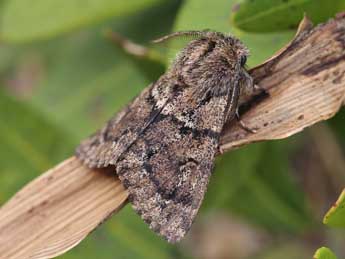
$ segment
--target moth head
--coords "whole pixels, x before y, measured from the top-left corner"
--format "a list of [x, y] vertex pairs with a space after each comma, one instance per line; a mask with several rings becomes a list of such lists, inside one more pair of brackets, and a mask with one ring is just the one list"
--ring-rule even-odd
[[190, 41], [178, 57], [177, 60], [185, 54], [184, 59], [189, 59], [189, 63], [197, 62], [200, 57], [204, 57], [208, 54], [215, 51], [219, 55], [228, 60], [229, 62], [234, 63], [234, 62], [243, 67], [245, 66], [249, 52], [248, 50], [240, 40], [231, 35], [229, 35], [218, 32], [207, 30], [202, 31], [185, 31], [175, 32], [171, 34], [164, 36], [153, 41], [153, 43], [161, 43], [170, 41], [177, 38], [180, 39], [187, 39]]
[[233, 36], [217, 32], [207, 31], [204, 36], [209, 42], [214, 42], [215, 46], [214, 49], [219, 57], [225, 58], [228, 62], [238, 67], [243, 67], [246, 65], [247, 59], [249, 55], [249, 51], [240, 40]]
[[172, 65], [170, 71], [174, 76], [178, 75], [178, 78], [183, 79], [186, 84], [193, 85], [201, 83], [217, 84], [219, 80], [224, 79], [223, 81], [229, 79], [237, 80], [242, 86], [252, 85], [252, 81], [245, 69], [245, 65], [249, 54], [248, 50], [240, 40], [230, 35], [212, 31], [183, 31], [170, 34], [154, 41], [156, 43], [165, 42], [177, 38], [189, 39], [189, 43], [185, 47], [178, 55]]

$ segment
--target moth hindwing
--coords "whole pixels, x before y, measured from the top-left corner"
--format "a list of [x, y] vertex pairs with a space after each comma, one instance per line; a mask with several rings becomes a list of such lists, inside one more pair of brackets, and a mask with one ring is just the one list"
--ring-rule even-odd
[[80, 144], [75, 154], [90, 167], [104, 167], [115, 164], [117, 174], [130, 194], [129, 198], [135, 210], [151, 228], [171, 242], [179, 241], [190, 228], [203, 199], [212, 170], [215, 154], [218, 149], [220, 134], [225, 123], [234, 117], [240, 95], [252, 90], [253, 86], [251, 79], [243, 67], [248, 54], [247, 50], [238, 39], [220, 33], [219, 32], [182, 32], [173, 34], [173, 36], [195, 33], [198, 37], [185, 47], [167, 72], [147, 88], [131, 103], [100, 130]]

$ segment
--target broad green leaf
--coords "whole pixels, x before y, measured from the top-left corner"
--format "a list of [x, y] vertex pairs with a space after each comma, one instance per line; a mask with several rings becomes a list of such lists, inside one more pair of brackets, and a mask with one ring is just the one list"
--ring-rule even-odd
[[[65, 39], [52, 42], [47, 53], [43, 58], [47, 63], [45, 80], [36, 88], [35, 93], [31, 101], [33, 105], [45, 112], [48, 116], [80, 139], [84, 138], [100, 127], [120, 109], [126, 105], [131, 99], [150, 83], [158, 78], [163, 71], [163, 67], [156, 64], [145, 63], [134, 60], [120, 50], [100, 33], [98, 29], [84, 31], [77, 35], [72, 35]], [[146, 41], [165, 33], [169, 30], [179, 1], [174, 1], [167, 5], [162, 5], [125, 20], [120, 22], [117, 21], [103, 25], [102, 27], [111, 27], [115, 31], [123, 34], [136, 36], [135, 41]], [[165, 17], [160, 22], [160, 27], [153, 32], [150, 31], [155, 25], [159, 16]], [[30, 51], [41, 52], [41, 50], [34, 48]]]
[[314, 255], [313, 259], [337, 259], [337, 258], [333, 252], [328, 248], [326, 247], [321, 247], [323, 248], [319, 248]]
[[1, 120], [0, 127], [0, 195], [0, 204], [6, 200], [28, 181], [32, 179], [55, 164], [68, 157], [73, 153], [73, 141], [64, 132], [61, 128], [49, 122], [47, 119], [40, 115], [38, 111], [27, 105], [19, 103], [11, 97], [5, 94], [0, 87], [0, 116]]
[[82, 1], [78, 0], [36, 0], [32, 1], [22, 0], [12, 0], [6, 2], [2, 11], [2, 20], [0, 30], [1, 40], [8, 42], [24, 42], [43, 39], [55, 36], [78, 28], [96, 23], [110, 17], [121, 16], [137, 11], [143, 8], [151, 6], [159, 0], [132, 0], [128, 1], [112, 0], [86, 0]]
[[256, 1], [246, 0], [235, 8], [232, 18], [234, 25], [242, 30], [254, 32], [267, 32], [287, 30], [297, 27], [304, 14], [305, 14], [316, 24], [325, 21], [336, 14], [338, 12], [345, 9], [345, 2], [342, 0], [267, 0]]
[[258, 64], [270, 57], [274, 52], [278, 50], [291, 40], [295, 31], [285, 32], [278, 32], [262, 34], [254, 33], [249, 33], [241, 30], [231, 23], [230, 17], [232, 8], [239, 2], [235, 0], [217, 0], [213, 1], [203, 0], [187, 0], [183, 5], [180, 11], [175, 24], [175, 30], [200, 30], [209, 29], [227, 33], [231, 33], [241, 39], [250, 50], [251, 55], [247, 63], [251, 66]]
[[326, 214], [323, 221], [326, 225], [334, 227], [345, 227], [345, 190], [343, 190], [338, 199], [335, 203], [329, 210]]
[[[59, 49], [66, 54], [61, 55], [61, 60], [54, 58], [55, 64], [51, 66], [47, 80], [42, 82], [37, 92], [32, 101], [35, 106], [40, 108], [55, 121], [77, 137], [82, 138], [93, 132], [114, 115], [114, 113], [124, 106], [149, 83], [136, 67], [122, 54], [108, 47], [109, 53], [98, 53], [98, 56], [91, 54], [83, 58], [86, 49], [80, 46], [80, 53], [74, 44], [75, 48], [72, 55], [67, 54], [65, 49]], [[69, 77], [64, 76], [69, 73], [71, 73]], [[110, 61], [107, 65], [106, 60]]]

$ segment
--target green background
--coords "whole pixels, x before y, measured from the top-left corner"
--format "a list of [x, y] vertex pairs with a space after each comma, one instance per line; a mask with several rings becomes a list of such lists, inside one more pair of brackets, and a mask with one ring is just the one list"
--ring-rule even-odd
[[[304, 13], [308, 14], [315, 23], [324, 22], [345, 8], [345, 0], [278, 0], [237, 1], [231, 0], [126, 0], [0, 0], [0, 204], [2, 204], [31, 179], [73, 154], [76, 144], [94, 131], [152, 81], [162, 74], [176, 49], [164, 49], [158, 59], [139, 58], [126, 53], [104, 35], [104, 30], [110, 29], [140, 44], [153, 48], [148, 41], [177, 30], [211, 29], [236, 35], [249, 47], [251, 54], [247, 64], [251, 67], [263, 61], [291, 40]], [[198, 257], [247, 258], [311, 258], [316, 248], [327, 245], [341, 258], [345, 257], [341, 242], [345, 240], [343, 231], [328, 229], [322, 225], [322, 217], [345, 185], [345, 176], [337, 168], [326, 163], [333, 152], [340, 151], [340, 156], [334, 164], [344, 164], [345, 128], [344, 109], [332, 119], [286, 140], [254, 144], [223, 155], [217, 159], [216, 167], [204, 203], [190, 234], [179, 245], [169, 245], [154, 234], [128, 206], [101, 226], [78, 246], [59, 258], [194, 258]], [[321, 137], [335, 144], [327, 152], [317, 144]]]

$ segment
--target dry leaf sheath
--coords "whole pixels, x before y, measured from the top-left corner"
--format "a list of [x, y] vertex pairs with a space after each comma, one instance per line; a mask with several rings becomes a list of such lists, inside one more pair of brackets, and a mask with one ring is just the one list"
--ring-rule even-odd
[[[331, 117], [339, 110], [345, 99], [345, 15], [338, 15], [337, 18], [311, 30], [306, 19], [295, 40], [285, 49], [267, 62], [251, 70], [250, 74], [258, 85], [267, 91], [268, 95], [255, 96], [244, 101], [242, 119], [248, 127], [258, 129], [256, 133], [249, 133], [241, 128], [236, 122], [226, 128], [221, 137], [220, 143], [223, 150], [230, 150], [236, 147], [258, 141], [282, 138], [292, 135], [313, 124]], [[127, 193], [117, 178], [106, 169], [98, 170], [90, 170], [74, 157], [67, 160], [36, 179], [21, 190], [7, 203], [0, 210], [0, 258], [50, 258], [61, 254], [72, 248], [111, 214], [115, 212], [123, 206], [127, 198]]]

